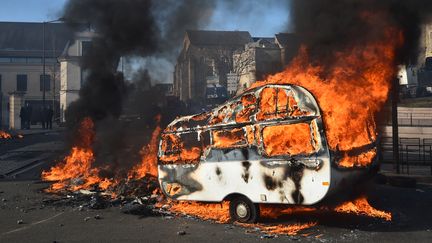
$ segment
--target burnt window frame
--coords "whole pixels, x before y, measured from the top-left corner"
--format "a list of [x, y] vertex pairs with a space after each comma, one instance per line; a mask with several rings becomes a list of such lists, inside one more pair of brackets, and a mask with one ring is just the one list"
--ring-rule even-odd
[[[216, 111], [212, 111], [211, 114], [209, 121], [211, 123], [216, 118], [214, 117], [218, 117], [220, 112], [225, 109], [226, 110], [232, 109], [230, 110], [232, 110], [231, 114], [227, 113], [227, 111], [225, 111], [226, 116], [219, 122], [211, 124], [212, 127], [213, 126], [222, 126], [229, 123], [233, 122], [237, 122], [235, 120], [235, 114], [236, 114], [235, 110], [236, 106], [233, 111], [232, 107], [230, 106], [237, 105], [236, 103], [240, 101], [237, 99], [225, 103], [216, 109]], [[227, 115], [228, 116], [230, 117], [226, 120]], [[225, 120], [227, 121], [225, 123], [224, 120]]]
[[[274, 108], [275, 106], [275, 111], [271, 113], [264, 113], [264, 115], [276, 115], [280, 114], [287, 113], [289, 106], [289, 102], [287, 102], [285, 111], [279, 111], [278, 100], [278, 91], [279, 93], [281, 89], [283, 91], [286, 93], [287, 97], [289, 97], [288, 92], [289, 94], [288, 90], [285, 89], [280, 87], [266, 87], [262, 89], [260, 93], [260, 99], [261, 97], [261, 93], [262, 93], [264, 89], [271, 89], [269, 88], [276, 90], [276, 94], [273, 97], [275, 102]], [[261, 102], [261, 98], [260, 101]], [[261, 103], [259, 104], [261, 105]]]
[[[174, 144], [175, 144], [174, 141], [172, 141], [170, 136], [169, 136], [164, 137], [166, 138], [162, 137], [162, 143], [167, 142], [169, 141], [172, 145], [169, 147], [173, 150], [164, 149], [166, 150], [160, 150], [164, 153], [162, 155], [168, 156], [171, 155], [178, 155], [178, 157], [180, 157], [181, 149], [182, 149], [180, 145], [178, 143], [175, 147]], [[178, 137], [178, 139], [182, 139], [177, 134], [173, 133], [171, 134]]]
[[[269, 117], [265, 119], [258, 119], [258, 117], [256, 118], [257, 122], [268, 120], [278, 120], [288, 118], [296, 118], [300, 116], [293, 116], [289, 114], [291, 114], [289, 97], [291, 97], [296, 101], [298, 110], [302, 110], [298, 106], [298, 101], [296, 100], [296, 96], [294, 91], [293, 90], [289, 88], [279, 87], [273, 87], [269, 86], [271, 87], [265, 87], [259, 91], [259, 100], [258, 107], [256, 107], [260, 110], [261, 109], [261, 105], [262, 99], [261, 95], [264, 90], [264, 89], [268, 89], [270, 88], [276, 90], [276, 94], [274, 96], [275, 105], [273, 106], [275, 107], [274, 112], [271, 113], [267, 112], [262, 114], [265, 116], [275, 116], [273, 117]], [[280, 90], [284, 91], [286, 95], [288, 100], [287, 101], [286, 106], [280, 106], [285, 108], [284, 112], [279, 110], [278, 101], [278, 92], [280, 92]], [[259, 112], [256, 113], [259, 114]]]
[[[201, 140], [196, 140], [196, 141], [193, 139], [197, 134], [196, 130], [191, 132], [181, 132], [179, 133], [177, 132], [165, 134], [166, 135], [172, 135], [178, 138], [180, 143], [176, 144], [170, 139], [170, 136], [167, 136], [167, 140], [161, 142], [170, 141], [172, 144], [169, 149], [161, 150], [160, 157], [166, 156], [172, 156], [176, 158], [176, 160], [165, 164], [181, 164], [186, 161], [189, 161], [187, 160], [182, 160], [182, 152], [185, 150], [190, 150], [194, 148], [198, 148], [200, 150], [199, 157], [201, 157], [203, 153], [204, 149], [203, 145]], [[191, 141], [201, 143], [199, 144], [194, 144], [198, 146], [194, 146], [191, 142]], [[186, 136], [191, 136], [193, 140], [188, 140]]]
[[[234, 121], [239, 124], [244, 124], [253, 123], [254, 121], [253, 117], [254, 118], [258, 111], [259, 101], [258, 97], [256, 96], [255, 92], [249, 92], [251, 93], [246, 93], [239, 97], [238, 101], [238, 105], [235, 109], [234, 116]], [[252, 106], [255, 106], [252, 113], [249, 116], [249, 121], [245, 122], [238, 122], [236, 121], [237, 115], [240, 112]], [[248, 95], [253, 95], [255, 98], [255, 103], [245, 106], [243, 104], [241, 100], [244, 97]], [[237, 107], [241, 107], [241, 109], [237, 109]]]
[[[229, 128], [224, 128], [212, 130], [210, 134], [211, 134], [212, 139], [211, 146], [212, 149], [220, 150], [229, 149], [233, 149], [244, 148], [248, 146], [248, 140], [247, 142], [246, 132], [244, 128], [245, 127], [233, 127]], [[233, 145], [229, 148], [223, 148], [219, 147], [214, 144], [214, 133], [232, 133], [233, 129], [234, 130], [237, 129], [243, 132], [241, 142], [243, 143]]]
[[[319, 144], [315, 143], [313, 139], [313, 133], [315, 132], [313, 129], [312, 124], [316, 118], [312, 118], [310, 119], [298, 121], [291, 123], [274, 124], [265, 126], [262, 127], [259, 132], [261, 137], [260, 142], [259, 149], [264, 156], [269, 159], [284, 156], [289, 156], [289, 158], [291, 158], [301, 156], [306, 156], [306, 157], [310, 156], [319, 152], [321, 148]], [[309, 131], [311, 135], [310, 137], [311, 139], [310, 141], [311, 145], [314, 149], [313, 153], [307, 154], [289, 154], [273, 155], [269, 155], [266, 150], [266, 147], [264, 139], [263, 134], [265, 128], [279, 126], [292, 125], [303, 124], [301, 123], [309, 125]], [[317, 136], [321, 139], [322, 139], [320, 135], [319, 131], [317, 131]], [[318, 126], [318, 124], [315, 125]]]

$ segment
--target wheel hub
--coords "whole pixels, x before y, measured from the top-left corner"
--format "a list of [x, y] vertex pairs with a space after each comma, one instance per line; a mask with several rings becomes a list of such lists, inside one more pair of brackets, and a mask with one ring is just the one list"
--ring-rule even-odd
[[246, 217], [248, 213], [247, 206], [244, 204], [238, 204], [236, 208], [236, 212], [237, 214], [240, 218], [244, 218]]

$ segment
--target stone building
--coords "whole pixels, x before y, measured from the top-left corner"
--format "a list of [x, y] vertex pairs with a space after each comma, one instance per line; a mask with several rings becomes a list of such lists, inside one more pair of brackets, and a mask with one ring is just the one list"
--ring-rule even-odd
[[283, 33], [276, 34], [275, 37], [251, 37], [249, 33], [244, 31], [187, 31], [184, 41], [182, 50], [177, 60], [174, 75], [174, 94], [184, 101], [192, 99], [200, 99], [204, 97], [206, 93], [206, 87], [213, 87], [219, 85], [226, 88], [229, 97], [241, 92], [257, 80], [264, 79], [266, 75], [281, 71], [284, 66], [287, 65], [296, 54], [299, 47], [299, 40], [295, 34]]
[[264, 38], [258, 37], [253, 38], [254, 41], [246, 44], [244, 51], [234, 54], [234, 73], [237, 73], [239, 82], [237, 92], [240, 93], [247, 89], [250, 85], [258, 80], [263, 80], [267, 75], [279, 72], [289, 63], [296, 54], [299, 47], [299, 40], [295, 34], [283, 33], [275, 34], [275, 37], [268, 37]]
[[241, 93], [253, 83], [258, 80], [264, 79], [266, 75], [280, 71], [282, 67], [281, 58], [281, 50], [275, 41], [275, 38], [253, 38], [254, 41], [245, 45], [245, 50], [234, 54], [234, 73], [237, 73], [239, 77], [239, 83], [237, 89], [237, 93]]
[[[60, 71], [60, 66], [57, 59], [64, 49], [72, 34], [72, 32], [63, 24], [55, 23], [45, 24], [45, 31], [42, 23], [0, 22], [0, 118], [2, 127], [18, 128], [16, 120], [19, 119], [19, 111], [20, 107], [27, 103], [33, 107], [32, 112], [32, 120], [37, 121], [41, 119], [41, 112], [37, 112], [42, 108], [43, 98], [43, 80], [45, 80], [45, 106], [52, 106], [57, 114], [59, 109]], [[45, 79], [43, 77], [43, 57], [45, 54]], [[12, 103], [11, 98], [17, 98]], [[18, 109], [18, 112], [13, 109]]]
[[205, 99], [206, 93], [207, 85], [213, 86], [216, 85], [227, 86], [227, 74], [233, 70], [233, 54], [237, 51], [243, 50], [246, 44], [253, 41], [249, 33], [245, 31], [216, 31], [188, 30], [186, 33], [183, 43], [183, 47], [175, 65], [174, 78], [174, 95], [179, 97], [181, 101]]

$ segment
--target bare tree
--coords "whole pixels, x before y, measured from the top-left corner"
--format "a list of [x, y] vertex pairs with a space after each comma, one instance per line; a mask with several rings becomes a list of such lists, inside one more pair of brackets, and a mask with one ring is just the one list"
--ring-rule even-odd
[[255, 63], [255, 61], [253, 49], [247, 49], [243, 51], [237, 51], [233, 56], [233, 72], [241, 76], [241, 75], [245, 74], [250, 71], [253, 67]]

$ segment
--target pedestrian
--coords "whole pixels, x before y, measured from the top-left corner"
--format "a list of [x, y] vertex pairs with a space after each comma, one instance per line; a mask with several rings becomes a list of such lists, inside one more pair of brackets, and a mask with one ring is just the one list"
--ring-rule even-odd
[[52, 107], [50, 106], [46, 112], [46, 123], [47, 123], [46, 125], [48, 129], [52, 129], [52, 125], [53, 111]]
[[31, 107], [29, 103], [26, 103], [26, 110], [25, 108], [26, 119], [25, 124], [26, 122], [26, 129], [30, 129], [31, 128], [32, 112], [32, 105]]
[[21, 129], [26, 129], [26, 121], [27, 119], [26, 114], [27, 116], [26, 111], [26, 109], [23, 105], [20, 110], [20, 114], [19, 115], [21, 123]]
[[47, 110], [45, 106], [43, 106], [41, 110], [41, 117], [42, 125], [42, 129], [46, 129], [46, 122]]

